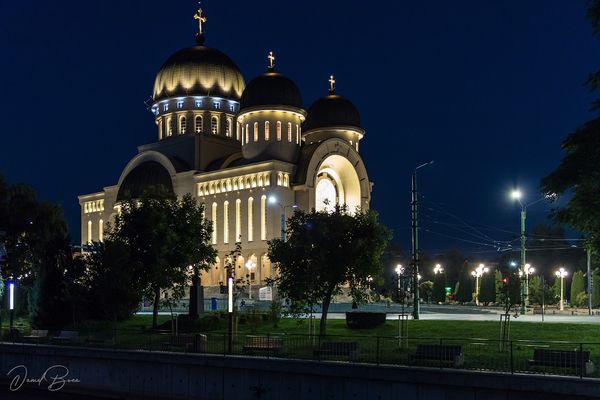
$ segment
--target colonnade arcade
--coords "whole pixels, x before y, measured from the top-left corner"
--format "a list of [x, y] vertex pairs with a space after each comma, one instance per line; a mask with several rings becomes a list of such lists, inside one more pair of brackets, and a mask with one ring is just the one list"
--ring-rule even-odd
[[[245, 279], [249, 274], [253, 284], [264, 285], [266, 278], [274, 278], [274, 272], [272, 269], [271, 263], [265, 252], [258, 257], [255, 252], [250, 254], [238, 256], [235, 265], [235, 279]], [[225, 272], [225, 266], [230, 263], [229, 256], [218, 256], [214, 265], [207, 271], [202, 272], [201, 277], [203, 286], [217, 286], [226, 281]]]

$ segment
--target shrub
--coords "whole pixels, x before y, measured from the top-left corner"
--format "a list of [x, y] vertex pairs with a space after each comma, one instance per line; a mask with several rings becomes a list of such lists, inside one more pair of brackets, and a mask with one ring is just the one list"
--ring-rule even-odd
[[346, 322], [347, 326], [351, 329], [365, 329], [374, 328], [381, 325], [385, 324], [386, 318], [386, 313], [370, 312], [346, 312]]

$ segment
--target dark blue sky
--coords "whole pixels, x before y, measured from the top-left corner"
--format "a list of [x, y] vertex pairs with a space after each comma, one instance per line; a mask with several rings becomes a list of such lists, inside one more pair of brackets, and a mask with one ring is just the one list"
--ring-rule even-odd
[[[278, 70], [295, 80], [302, 92], [305, 106], [326, 93], [328, 73], [336, 74], [338, 93], [351, 99], [358, 106], [367, 133], [360, 150], [374, 185], [372, 205], [407, 250], [410, 246], [410, 173], [416, 164], [434, 158], [434, 166], [421, 170], [420, 187], [425, 198], [440, 204], [442, 210], [459, 216], [462, 220], [424, 208], [422, 247], [433, 252], [456, 246], [475, 252], [494, 250], [490, 247], [447, 238], [443, 235], [490, 244], [458, 229], [469, 230], [460, 220], [469, 222], [494, 239], [507, 240], [518, 230], [518, 211], [506, 194], [516, 184], [533, 200], [538, 199], [538, 181], [555, 167], [561, 159], [560, 141], [573, 129], [593, 116], [587, 111], [592, 97], [583, 84], [589, 72], [600, 68], [600, 48], [585, 17], [586, 0], [488, 1], [330, 1], [275, 2], [206, 0], [203, 5], [207, 16], [207, 45], [224, 51], [238, 64], [248, 80], [265, 70], [267, 51], [276, 52]], [[171, 53], [193, 44], [195, 1], [159, 1], [45, 2], [22, 0], [4, 4], [0, 17], [2, 126], [0, 130], [0, 169], [12, 182], [23, 181], [35, 187], [41, 198], [63, 204], [75, 239], [79, 238], [78, 194], [93, 192], [116, 182], [122, 169], [140, 145], [156, 140], [153, 117], [143, 103], [151, 94], [155, 73]], [[529, 209], [530, 225], [546, 221], [548, 207], [541, 203]], [[436, 224], [437, 219], [457, 226]]]

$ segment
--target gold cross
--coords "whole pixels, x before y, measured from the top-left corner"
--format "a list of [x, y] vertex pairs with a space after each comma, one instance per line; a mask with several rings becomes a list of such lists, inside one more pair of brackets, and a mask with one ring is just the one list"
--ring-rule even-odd
[[274, 69], [274, 63], [275, 57], [272, 51], [270, 51], [268, 55], [269, 63], [269, 68], [270, 70]]
[[333, 75], [330, 75], [329, 79], [330, 87], [330, 92], [332, 95], [335, 91], [335, 84], [336, 82]]
[[203, 33], [202, 28], [202, 24], [206, 22], [206, 18], [203, 14], [203, 12], [201, 8], [199, 8], [197, 12], [194, 16], [194, 19], [198, 20], [199, 28], [199, 34], [202, 35]]

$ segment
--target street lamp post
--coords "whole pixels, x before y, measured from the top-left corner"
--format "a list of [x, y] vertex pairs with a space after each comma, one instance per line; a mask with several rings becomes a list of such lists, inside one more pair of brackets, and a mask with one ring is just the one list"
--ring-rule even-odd
[[286, 217], [285, 212], [287, 207], [294, 209], [298, 208], [298, 205], [294, 204], [290, 206], [285, 206], [278, 202], [278, 201], [277, 197], [273, 196], [269, 196], [268, 200], [270, 204], [279, 205], [279, 206], [281, 210], [280, 218], [281, 240], [285, 242], [285, 231]]
[[420, 312], [419, 307], [419, 296], [420, 296], [418, 283], [419, 267], [419, 253], [418, 230], [418, 201], [417, 178], [417, 172], [419, 169], [433, 164], [433, 160], [417, 166], [412, 173], [412, 199], [411, 203], [412, 219], [412, 249], [413, 283], [414, 290], [413, 291], [413, 319], [418, 321]]
[[479, 305], [480, 279], [483, 275], [485, 273], [489, 272], [489, 268], [484, 265], [485, 264], [480, 264], [475, 270], [471, 272], [472, 276], [476, 278], [476, 305]]
[[13, 327], [14, 317], [14, 297], [15, 285], [14, 281], [10, 281], [9, 284], [9, 300], [10, 320], [9, 330], [12, 334]]
[[533, 274], [535, 270], [530, 264], [526, 263], [523, 269], [519, 271], [519, 275], [522, 280], [524, 280], [524, 291], [525, 305], [528, 306], [529, 304], [529, 289], [528, 285], [529, 281], [529, 276]]
[[397, 275], [397, 294], [400, 301], [401, 299], [402, 305], [402, 315], [404, 315], [404, 309], [405, 297], [403, 293], [402, 292], [402, 276], [404, 272], [404, 268], [401, 264], [397, 264], [395, 271]]
[[443, 273], [443, 269], [441, 265], [440, 264], [436, 264], [436, 265], [433, 270], [435, 275], [442, 273]]
[[252, 286], [251, 288], [252, 282], [252, 270], [256, 265], [252, 260], [248, 260], [248, 261], [245, 265], [248, 270], [248, 274], [249, 294], [249, 299], [252, 299]]
[[560, 277], [560, 311], [564, 310], [564, 279], [568, 274], [569, 273], [565, 270], [566, 269], [562, 267], [554, 273], [559, 279]]

